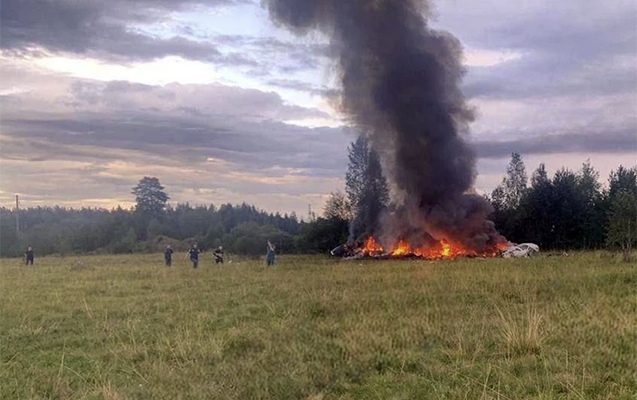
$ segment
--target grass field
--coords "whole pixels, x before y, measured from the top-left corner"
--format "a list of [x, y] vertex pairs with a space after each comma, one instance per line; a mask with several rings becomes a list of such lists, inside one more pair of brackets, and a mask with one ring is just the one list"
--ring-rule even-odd
[[163, 267], [162, 255], [103, 256], [50, 258], [37, 259], [35, 268], [21, 266], [20, 260], [2, 260], [0, 268], [1, 399], [543, 399], [634, 399], [637, 393], [637, 264], [621, 263], [604, 253], [516, 260], [493, 260], [345, 262], [318, 257], [279, 257], [276, 268], [265, 268], [261, 261], [235, 259], [230, 265], [214, 266], [206, 253], [197, 271], [180, 259], [171, 269]]

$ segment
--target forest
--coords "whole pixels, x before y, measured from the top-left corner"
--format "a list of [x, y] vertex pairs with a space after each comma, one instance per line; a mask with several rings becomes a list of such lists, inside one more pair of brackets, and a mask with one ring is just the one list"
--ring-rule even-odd
[[[302, 220], [293, 212], [289, 214], [269, 213], [247, 204], [197, 205], [184, 204], [170, 205], [167, 191], [155, 177], [144, 177], [132, 191], [137, 205], [129, 210], [118, 207], [111, 210], [90, 208], [35, 207], [18, 210], [0, 207], [0, 257], [20, 257], [27, 246], [33, 246], [37, 255], [56, 254], [157, 252], [170, 242], [176, 250], [184, 250], [195, 241], [204, 251], [222, 245], [229, 252], [254, 256], [264, 253], [267, 240], [276, 243], [278, 253], [325, 253], [337, 245], [370, 232], [389, 203], [389, 193], [377, 154], [362, 136], [349, 146], [349, 165], [346, 177], [346, 191], [331, 193], [321, 216], [312, 214]], [[522, 156], [514, 152], [501, 184], [485, 196], [493, 206], [491, 217], [500, 232], [511, 242], [534, 242], [544, 250], [596, 249], [609, 248], [622, 250], [629, 255], [637, 239], [637, 167], [628, 168], [620, 166], [612, 172], [604, 185], [600, 180], [599, 174], [587, 160], [577, 172], [564, 168], [549, 176], [543, 163], [528, 177]]]

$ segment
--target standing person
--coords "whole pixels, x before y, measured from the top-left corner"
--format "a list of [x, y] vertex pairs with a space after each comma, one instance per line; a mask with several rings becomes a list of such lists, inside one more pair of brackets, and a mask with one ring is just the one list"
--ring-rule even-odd
[[274, 265], [275, 257], [275, 247], [268, 239], [267, 245], [267, 249], [266, 258], [267, 266], [271, 266]]
[[198, 267], [198, 258], [200, 251], [196, 243], [192, 245], [186, 256], [189, 257], [192, 264], [195, 269]]
[[172, 258], [173, 250], [170, 244], [168, 244], [165, 249], [164, 252], [165, 263], [166, 267], [171, 267], [172, 263]]
[[25, 253], [25, 264], [28, 265], [33, 265], [34, 263], [34, 252], [32, 248], [33, 247], [28, 247]]
[[222, 263], [223, 265], [223, 247], [221, 246], [219, 246], [213, 253], [215, 260], [215, 264]]

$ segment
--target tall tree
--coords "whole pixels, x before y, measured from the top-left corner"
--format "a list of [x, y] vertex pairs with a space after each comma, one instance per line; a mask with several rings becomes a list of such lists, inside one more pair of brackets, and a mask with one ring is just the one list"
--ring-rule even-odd
[[606, 217], [605, 201], [604, 196], [601, 190], [601, 184], [599, 181], [599, 174], [592, 166], [589, 159], [582, 166], [577, 177], [577, 187], [582, 209], [581, 245], [586, 248], [594, 248], [603, 246], [605, 234], [604, 229], [604, 224]]
[[609, 198], [612, 200], [615, 196], [621, 192], [637, 193], [637, 167], [629, 168], [620, 165], [617, 170], [611, 172], [609, 179]]
[[346, 173], [346, 191], [350, 204], [354, 207], [356, 207], [365, 189], [365, 178], [369, 152], [370, 150], [368, 141], [364, 136], [360, 135], [348, 148], [348, 169]]
[[351, 220], [351, 206], [347, 197], [340, 191], [336, 191], [331, 193], [328, 199], [325, 204], [323, 214], [325, 219], [334, 219]]
[[153, 217], [160, 218], [166, 208], [166, 204], [169, 198], [164, 189], [157, 178], [153, 177], [143, 177], [133, 189], [132, 194], [136, 195], [136, 206], [135, 211], [149, 217]]
[[373, 234], [379, 218], [389, 201], [389, 189], [385, 178], [383, 174], [379, 156], [364, 136], [360, 135], [355, 142], [349, 146], [349, 163], [346, 178], [346, 191], [352, 208], [353, 216], [350, 226], [351, 239], [355, 239], [364, 234]]
[[618, 193], [612, 201], [609, 214], [609, 220], [607, 242], [610, 245], [618, 245], [622, 250], [624, 260], [629, 262], [633, 246], [637, 243], [637, 195], [633, 192], [624, 190]]
[[553, 187], [544, 164], [540, 164], [538, 168], [533, 172], [531, 180], [531, 186], [521, 201], [520, 208], [517, 212], [521, 221], [520, 226], [524, 228], [514, 233], [517, 236], [510, 238], [522, 241], [530, 241], [536, 243], [542, 247], [550, 247], [554, 241], [554, 225], [552, 209], [553, 195]]
[[[604, 245], [607, 203], [598, 179], [599, 175], [587, 160], [578, 173], [562, 168], [555, 173], [554, 178], [550, 180], [545, 167], [542, 163], [532, 175], [530, 188], [525, 187], [526, 180], [521, 158], [514, 156], [502, 184], [493, 191], [491, 199], [495, 209], [493, 220], [505, 236], [514, 241], [532, 241], [544, 248], [598, 248]], [[619, 174], [612, 175], [622, 177], [615, 180], [622, 183], [621, 186], [629, 186], [626, 171], [622, 170]], [[520, 202], [513, 208], [518, 197]]]
[[501, 183], [493, 192], [491, 197], [496, 201], [501, 208], [510, 210], [518, 207], [527, 188], [527, 183], [528, 179], [522, 157], [519, 153], [512, 153], [511, 160], [507, 167], [507, 176], [503, 178]]
[[522, 214], [517, 211], [527, 190], [527, 177], [524, 163], [520, 154], [516, 153], [512, 153], [511, 160], [507, 167], [507, 174], [502, 180], [501, 184], [494, 189], [491, 194], [491, 201], [494, 207], [493, 220], [500, 231], [507, 237], [516, 237], [520, 236]]
[[581, 247], [582, 243], [581, 238], [583, 214], [583, 209], [578, 187], [578, 177], [574, 172], [566, 168], [562, 168], [555, 173], [552, 183], [553, 192], [550, 207], [550, 213], [553, 224], [552, 229], [555, 236], [552, 245], [558, 248], [563, 249]]
[[532, 175], [531, 182], [532, 188], [536, 188], [550, 184], [550, 180], [549, 180], [547, 171], [544, 163], [541, 163]]
[[506, 200], [504, 188], [501, 184], [495, 187], [490, 196], [486, 196], [491, 202], [493, 206], [496, 213], [502, 213], [506, 208]]

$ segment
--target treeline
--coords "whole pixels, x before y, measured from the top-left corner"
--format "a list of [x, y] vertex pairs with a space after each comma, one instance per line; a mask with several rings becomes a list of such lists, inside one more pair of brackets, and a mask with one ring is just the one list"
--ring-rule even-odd
[[[167, 205], [169, 198], [157, 178], [144, 177], [133, 190], [137, 206], [129, 210], [118, 208], [111, 210], [84, 208], [39, 207], [22, 210], [18, 214], [13, 210], [0, 207], [0, 257], [21, 256], [27, 246], [33, 246], [37, 255], [102, 252], [121, 253], [160, 251], [168, 242], [177, 250], [185, 250], [190, 243], [197, 242], [204, 251], [222, 245], [226, 250], [235, 254], [256, 255], [264, 254], [267, 241], [275, 243], [279, 253], [325, 253], [337, 245], [366, 234], [373, 234], [376, 222], [389, 200], [388, 191], [377, 156], [365, 139], [360, 138], [349, 147], [349, 165], [346, 177], [346, 195], [340, 192], [332, 193], [326, 204], [322, 217], [311, 216], [310, 221], [300, 221], [295, 214], [268, 213], [246, 204], [213, 206]], [[514, 153], [502, 183], [487, 197], [494, 207], [491, 217], [500, 232], [512, 242], [535, 242], [543, 249], [581, 249], [612, 248], [621, 249], [627, 258], [637, 241], [637, 168], [620, 167], [612, 172], [605, 187], [600, 182], [598, 173], [587, 161], [578, 172], [562, 168], [550, 178], [543, 163], [528, 178], [522, 156]], [[19, 233], [15, 228], [19, 216]]]
[[295, 214], [266, 213], [250, 205], [192, 206], [183, 203], [173, 207], [169, 206], [151, 218], [135, 209], [127, 210], [119, 207], [112, 210], [89, 208], [76, 209], [57, 207], [38, 207], [19, 210], [20, 235], [16, 230], [16, 211], [0, 207], [0, 256], [5, 257], [21, 256], [27, 246], [33, 246], [38, 255], [86, 253], [125, 253], [158, 251], [169, 242], [178, 250], [185, 250], [190, 243], [195, 242], [204, 250], [223, 245], [226, 250], [238, 254], [257, 255], [264, 253], [267, 239], [277, 244], [277, 252], [288, 253], [298, 252], [302, 253], [323, 252], [346, 239], [348, 227], [347, 221], [318, 218], [309, 222], [299, 221]]
[[264, 254], [268, 239], [275, 244], [279, 253], [326, 253], [337, 245], [365, 233], [373, 233], [375, 222], [388, 201], [388, 191], [377, 154], [364, 137], [360, 136], [349, 148], [349, 165], [346, 177], [347, 196], [339, 192], [333, 193], [327, 203], [322, 217], [310, 216], [309, 221], [300, 221], [294, 213], [281, 215], [264, 212], [250, 205], [193, 206], [182, 204], [172, 207], [168, 204], [169, 196], [156, 177], [143, 177], [132, 191], [135, 196], [136, 206], [129, 210], [118, 208], [111, 210], [85, 208], [71, 209], [56, 207], [40, 207], [21, 210], [19, 214], [19, 235], [16, 229], [16, 211], [0, 207], [0, 257], [21, 256], [27, 246], [33, 246], [38, 255], [86, 253], [94, 252], [121, 253], [159, 251], [169, 242], [177, 250], [185, 250], [188, 245], [196, 241], [204, 251], [222, 245], [226, 251], [238, 254], [255, 255]]
[[534, 171], [529, 181], [521, 155], [514, 153], [507, 169], [507, 175], [488, 197], [495, 209], [492, 218], [500, 232], [510, 240], [516, 242], [534, 242], [544, 249], [592, 249], [614, 247], [629, 252], [637, 239], [637, 168], [626, 168], [621, 166], [610, 174], [606, 187], [600, 183], [599, 174], [587, 160], [577, 172], [562, 167], [550, 178], [543, 163]]

